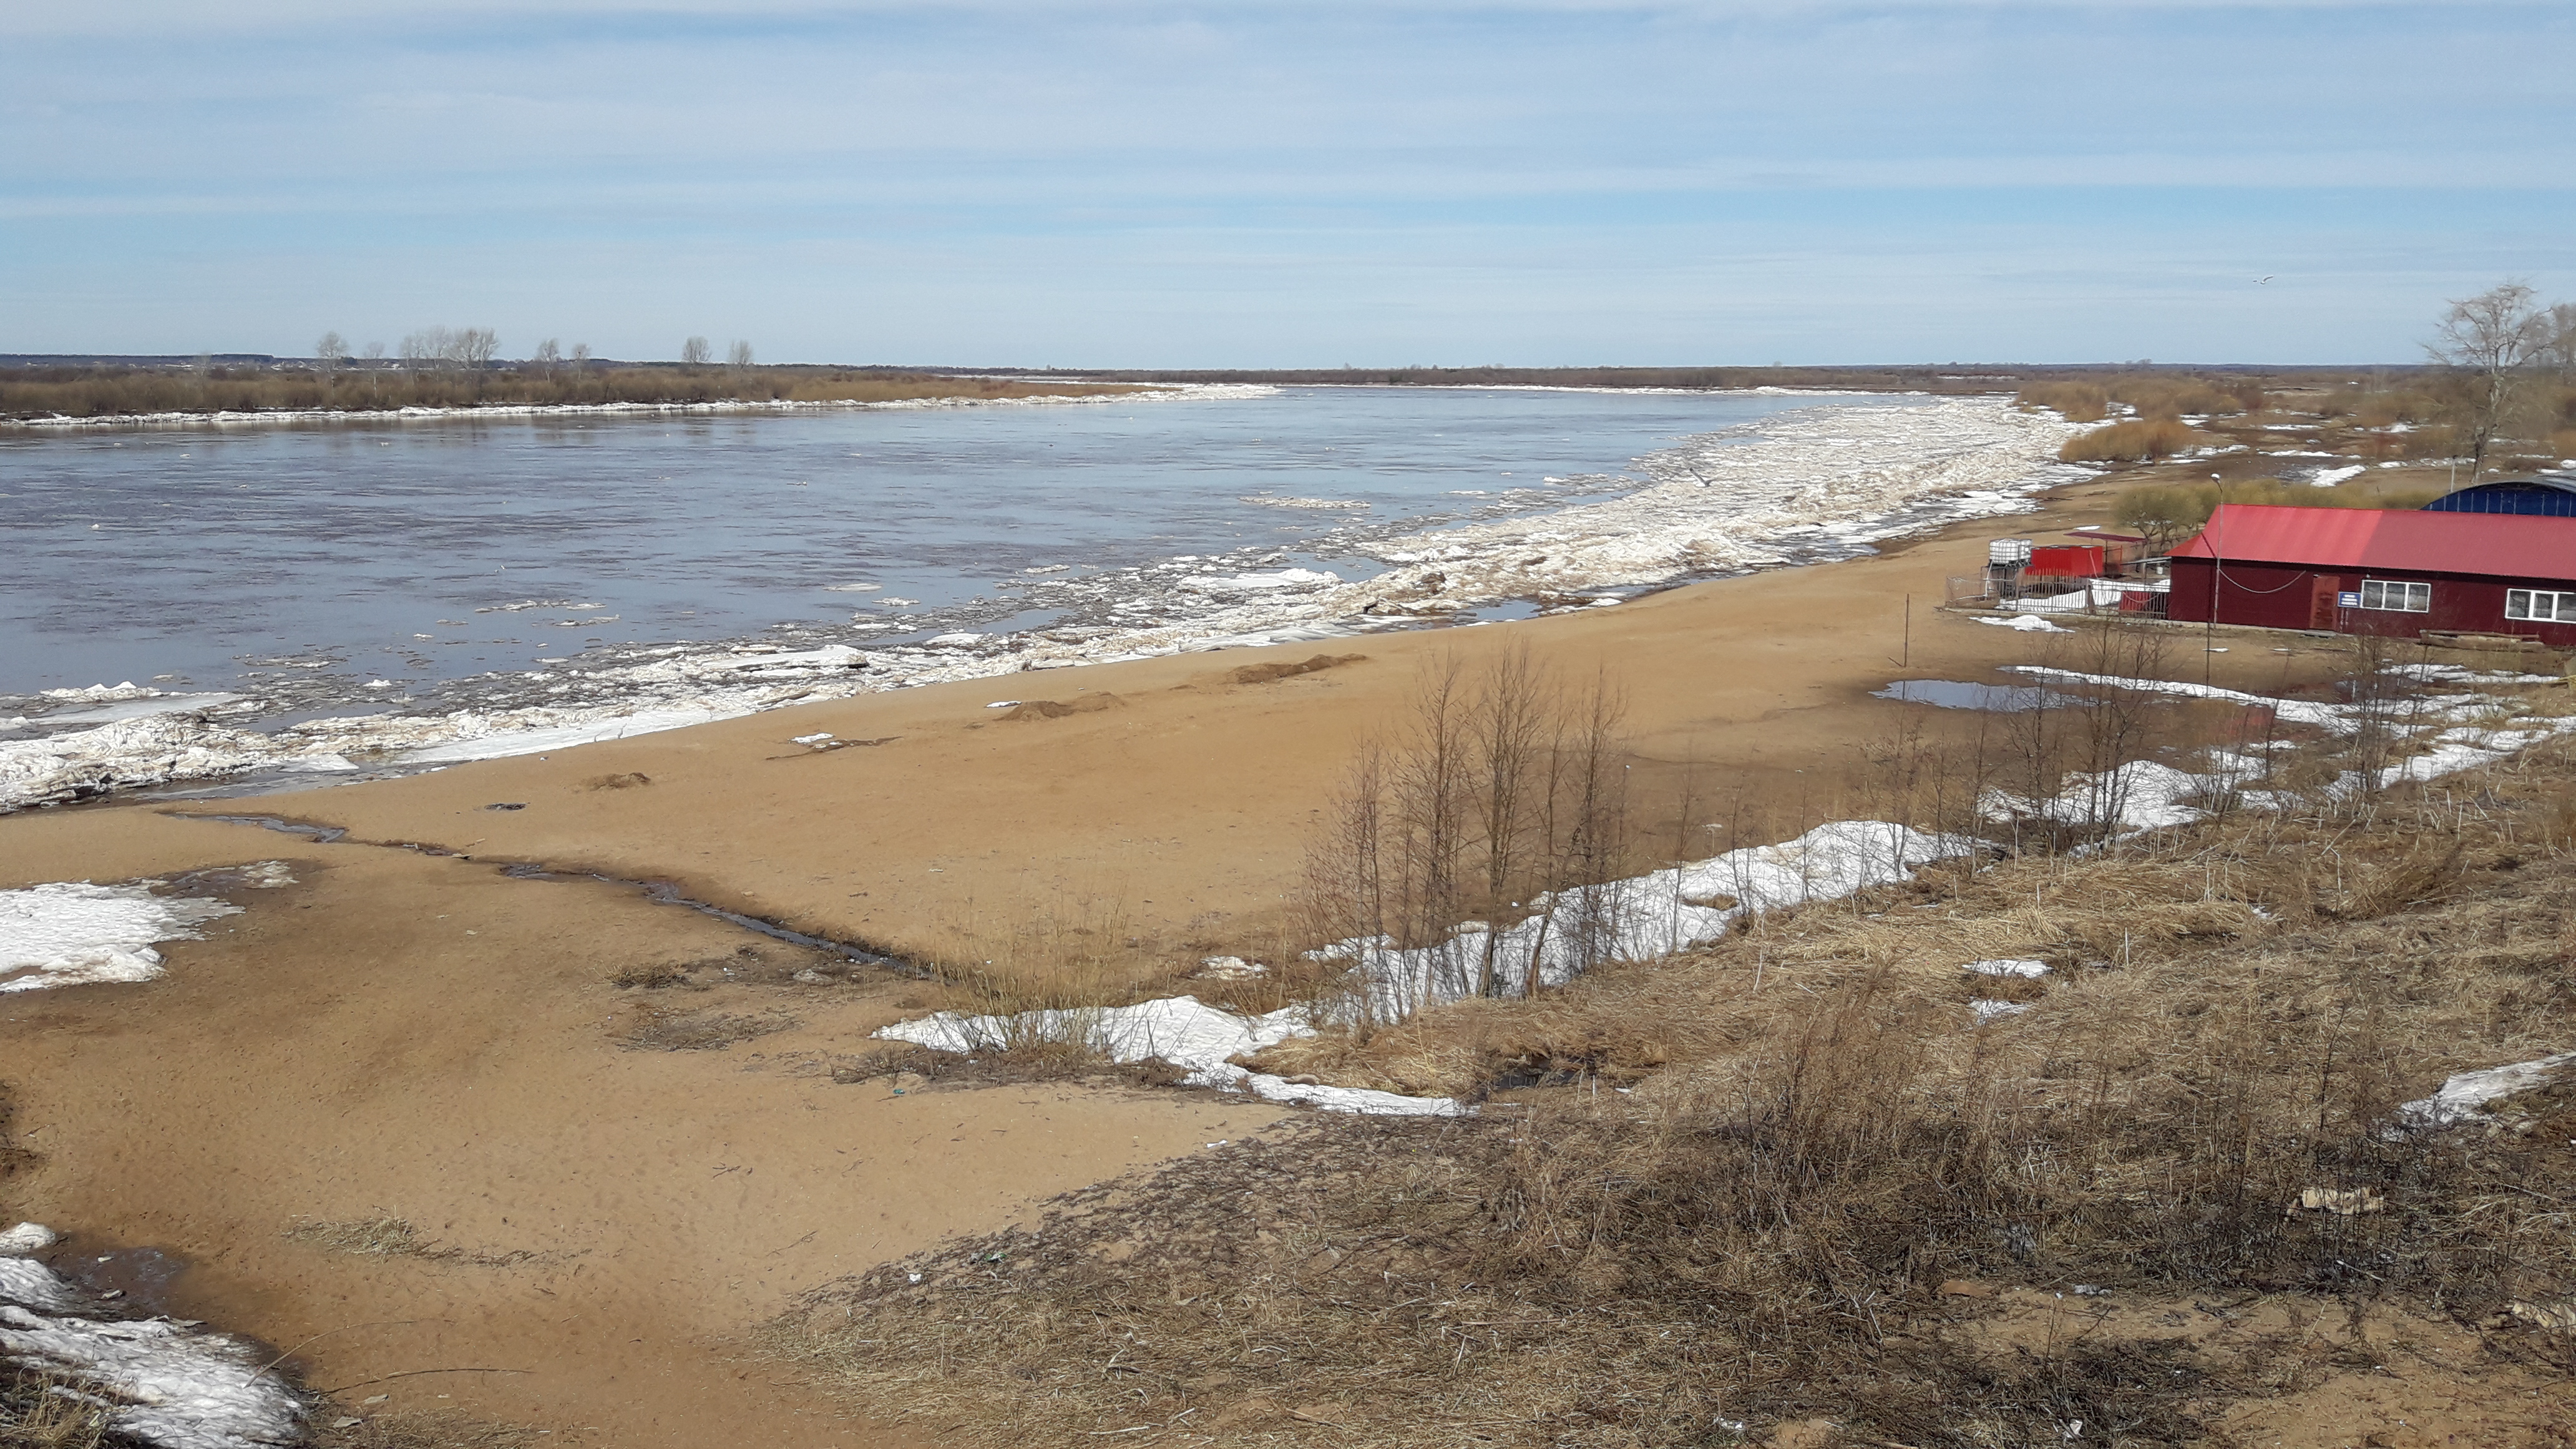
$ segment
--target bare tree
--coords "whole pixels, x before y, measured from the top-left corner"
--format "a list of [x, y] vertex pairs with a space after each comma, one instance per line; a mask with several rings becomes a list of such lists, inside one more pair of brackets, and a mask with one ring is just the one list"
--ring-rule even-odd
[[444, 327], [432, 327], [406, 334], [400, 344], [399, 354], [405, 370], [418, 371], [431, 364], [443, 364], [449, 360], [454, 345], [451, 331]]
[[573, 368], [577, 372], [587, 371], [592, 358], [592, 352], [589, 343], [576, 343], [570, 355]]
[[744, 373], [753, 366], [755, 354], [752, 345], [746, 340], [736, 340], [731, 346], [728, 353], [728, 367], [737, 374]]
[[324, 333], [315, 343], [314, 352], [316, 371], [327, 377], [335, 372], [347, 355], [347, 346], [340, 334], [333, 330]]
[[2471, 445], [2472, 483], [2479, 477], [2490, 446], [2510, 420], [2512, 409], [2535, 364], [2543, 359], [2555, 338], [2552, 314], [2538, 307], [2534, 290], [2525, 283], [2508, 281], [2472, 298], [2454, 300], [2437, 327], [2435, 340], [2426, 347], [2432, 361], [2456, 372], [2464, 385], [2466, 419]]
[[1559, 704], [1525, 644], [1500, 654], [1486, 667], [1470, 723], [1472, 770], [1481, 795], [1477, 801], [1483, 858], [1483, 898], [1476, 907], [1495, 928], [1488, 931], [1475, 985], [1478, 996], [1492, 996], [1499, 992], [1498, 955], [1502, 938], [1501, 921], [1533, 893], [1528, 882], [1535, 850], [1531, 838], [1539, 816], [1537, 796], [1544, 787], [1543, 760]]
[[531, 354], [530, 361], [540, 373], [550, 374], [560, 362], [560, 349], [556, 339], [548, 338], [541, 341]]
[[2558, 303], [2549, 308], [2547, 324], [2548, 340], [2544, 348], [2542, 361], [2556, 370], [2562, 380], [2576, 378], [2576, 303]]
[[709, 342], [703, 336], [692, 336], [684, 342], [680, 357], [681, 364], [690, 367], [702, 367], [710, 361], [712, 354]]
[[380, 363], [387, 353], [386, 344], [381, 341], [370, 341], [366, 346], [362, 354], [365, 359], [371, 363]]
[[497, 354], [499, 345], [496, 331], [489, 328], [463, 328], [454, 333], [452, 343], [455, 360], [468, 369], [480, 370], [488, 365]]

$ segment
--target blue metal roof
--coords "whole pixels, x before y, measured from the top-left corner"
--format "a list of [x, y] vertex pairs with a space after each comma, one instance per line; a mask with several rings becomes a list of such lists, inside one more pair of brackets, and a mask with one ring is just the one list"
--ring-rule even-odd
[[2423, 506], [2425, 511], [2536, 516], [2576, 517], [2576, 474], [2556, 473], [2523, 478], [2494, 480], [2460, 488]]

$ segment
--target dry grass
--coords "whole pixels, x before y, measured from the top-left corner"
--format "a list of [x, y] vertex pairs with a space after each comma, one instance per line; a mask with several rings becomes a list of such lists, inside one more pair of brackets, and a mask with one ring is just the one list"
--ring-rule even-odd
[[[1609, 1445], [1713, 1444], [1812, 1415], [1839, 1421], [1844, 1442], [1919, 1445], [2191, 1442], [2235, 1398], [2278, 1391], [2295, 1367], [2281, 1345], [2100, 1333], [2016, 1348], [1971, 1330], [1989, 1309], [1938, 1291], [1955, 1278], [2065, 1291], [2079, 1281], [2151, 1303], [2265, 1294], [2382, 1305], [2483, 1327], [2489, 1362], [2576, 1369], [2576, 1345], [2509, 1308], [2576, 1299], [2576, 1092], [2527, 1101], [2493, 1133], [2392, 1137], [2389, 1110], [2455, 1072], [2576, 1046], [2576, 863], [2566, 844], [2576, 762], [2562, 743], [2489, 770], [2374, 800], [2368, 815], [2244, 815], [2135, 841], [2104, 858], [2011, 861], [1775, 916], [1707, 951], [1598, 973], [1536, 1002], [1461, 1002], [1358, 1045], [1307, 1045], [1302, 1065], [1421, 1090], [1557, 1077], [1458, 1122], [1319, 1121], [1065, 1199], [1038, 1230], [978, 1239], [818, 1291], [774, 1331], [775, 1350], [877, 1406], [900, 1405], [962, 1441]], [[2035, 983], [1969, 976], [1965, 961], [2033, 957], [2055, 968]], [[2307, 1190], [2374, 1195], [2386, 1210], [2353, 1215], [2296, 1208]], [[2030, 1013], [1974, 1026], [1973, 997], [2028, 999]]]
[[2059, 450], [2062, 462], [2138, 462], [2167, 458], [2194, 446], [2199, 437], [2190, 426], [2169, 417], [2123, 421], [2087, 432], [2068, 440]]
[[751, 1015], [715, 1011], [699, 1012], [647, 1003], [631, 1015], [615, 1039], [621, 1047], [631, 1050], [682, 1051], [720, 1051], [737, 1042], [793, 1028], [799, 1022], [792, 1016], [775, 1012]]
[[408, 1257], [433, 1262], [470, 1264], [485, 1267], [507, 1267], [537, 1260], [546, 1255], [527, 1250], [492, 1253], [443, 1244], [425, 1236], [407, 1219], [382, 1213], [372, 1218], [352, 1220], [301, 1219], [284, 1234], [288, 1239], [339, 1252], [372, 1257]]
[[45, 1374], [9, 1370], [0, 1380], [0, 1449], [96, 1449], [110, 1442], [106, 1436], [109, 1412], [104, 1408], [73, 1395], [70, 1386]]

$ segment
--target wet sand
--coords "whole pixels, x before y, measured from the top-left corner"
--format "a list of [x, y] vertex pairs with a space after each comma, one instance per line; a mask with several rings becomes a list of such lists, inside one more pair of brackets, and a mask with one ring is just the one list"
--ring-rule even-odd
[[[2046, 519], [1985, 520], [1857, 562], [1762, 574], [1526, 623], [1147, 660], [905, 690], [398, 780], [171, 810], [128, 805], [0, 818], [0, 885], [160, 876], [222, 863], [288, 859], [300, 884], [233, 896], [247, 911], [169, 946], [163, 980], [0, 997], [0, 1049], [38, 1165], [7, 1184], [10, 1209], [101, 1242], [156, 1245], [195, 1259], [172, 1309], [292, 1347], [318, 1387], [418, 1373], [352, 1392], [558, 1430], [557, 1443], [896, 1443], [742, 1357], [745, 1333], [805, 1286], [1020, 1216], [1045, 1195], [1257, 1130], [1281, 1110], [1212, 1096], [1053, 1085], [912, 1091], [833, 1082], [829, 1068], [919, 1001], [917, 986], [885, 976], [821, 987], [778, 978], [793, 954], [726, 923], [596, 883], [511, 879], [507, 861], [676, 883], [694, 898], [915, 957], [963, 954], [1068, 906], [1119, 916], [1134, 955], [1182, 969], [1199, 954], [1274, 946], [1308, 832], [1358, 741], [1398, 720], [1423, 667], [1524, 645], [1564, 679], [1618, 683], [1647, 759], [1640, 799], [1666, 799], [1690, 760], [1702, 800], [1735, 800], [1743, 834], [1779, 839], [1857, 805], [1860, 749], [1924, 708], [1869, 697], [1893, 677], [1992, 679], [1995, 666], [2032, 659], [2044, 640], [1937, 612], [1945, 577], [1977, 573], [1988, 538], [2097, 520], [2104, 487], [2083, 484], [2051, 498]], [[288, 1237], [299, 1222], [402, 1217], [446, 1257], [354, 1255]], [[2210, 657], [2214, 682], [2261, 689], [2330, 669], [2331, 645], [2281, 656], [2267, 637]], [[649, 1013], [787, 1024], [714, 1051], [625, 1046]], [[745, 979], [695, 993], [614, 986], [629, 967], [742, 960]], [[255, 812], [347, 827], [334, 845], [173, 815]], [[821, 731], [864, 744], [820, 753], [791, 740]], [[1265, 678], [1319, 654], [1364, 657]], [[988, 709], [1013, 697], [1069, 709]]]

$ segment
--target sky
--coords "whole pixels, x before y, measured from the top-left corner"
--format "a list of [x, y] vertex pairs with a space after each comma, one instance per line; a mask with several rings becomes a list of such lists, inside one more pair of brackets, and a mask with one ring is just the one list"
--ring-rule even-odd
[[2019, 0], [1669, 0], [1233, 0], [1229, 3], [742, 0], [88, 0], [0, 4], [0, 352], [307, 353], [327, 329], [359, 347], [434, 325], [493, 327], [508, 358], [551, 338], [617, 358], [676, 358], [686, 337], [750, 341], [761, 361], [1134, 367], [2040, 362], [2412, 363], [2446, 301], [2521, 279], [2552, 300], [2576, 297], [2576, 7], [2565, 0]]

